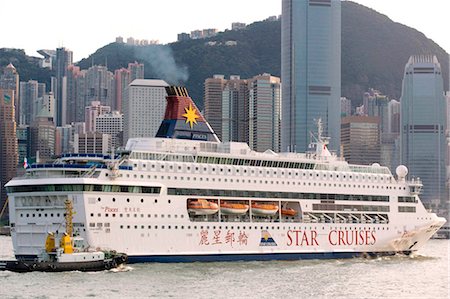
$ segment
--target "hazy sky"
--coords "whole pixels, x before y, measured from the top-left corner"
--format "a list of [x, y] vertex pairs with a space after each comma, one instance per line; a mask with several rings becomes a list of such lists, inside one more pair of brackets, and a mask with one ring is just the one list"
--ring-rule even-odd
[[[53, 0], [22, 0], [6, 1], [0, 0], [0, 8], [2, 24], [0, 31], [0, 47], [24, 48], [28, 55], [40, 56], [35, 51], [39, 49], [53, 49], [62, 46], [73, 50], [75, 62], [86, 57], [97, 49], [115, 40], [117, 36], [127, 37], [131, 36], [137, 39], [159, 40], [162, 44], [175, 41], [178, 33], [207, 28], [216, 28], [221, 31], [231, 27], [231, 22], [243, 22], [248, 24], [275, 15], [281, 15], [281, 0], [228, 0], [224, 1], [204, 0], [128, 0], [124, 1], [112, 0], [79, 0], [75, 1]], [[449, 13], [450, 0], [355, 0], [359, 3], [372, 8], [398, 22], [419, 30], [436, 42], [448, 52], [450, 52]]]

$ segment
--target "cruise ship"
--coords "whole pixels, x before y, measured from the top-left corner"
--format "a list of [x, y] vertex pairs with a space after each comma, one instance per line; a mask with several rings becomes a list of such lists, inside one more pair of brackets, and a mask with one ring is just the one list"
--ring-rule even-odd
[[52, 162], [31, 165], [24, 176], [15, 178], [6, 185], [10, 205], [9, 210], [12, 240], [16, 259], [35, 260], [49, 231], [58, 234], [64, 233], [65, 202], [71, 201], [74, 209], [73, 222], [74, 235], [81, 237], [92, 250], [114, 250], [128, 254], [128, 262], [169, 262], [308, 259], [390, 255], [400, 253], [409, 254], [420, 249], [447, 220], [425, 209], [419, 198], [422, 184], [419, 179], [408, 180], [406, 166], [399, 166], [394, 176], [388, 168], [375, 164], [367, 166], [349, 164], [327, 150], [327, 139], [322, 137], [320, 128], [309, 153], [277, 153], [270, 150], [263, 152], [252, 151], [244, 142], [220, 142], [189, 96], [185, 88], [167, 87], [167, 106], [164, 119], [155, 138], [135, 138], [128, 140], [125, 150], [113, 155], [89, 154], [65, 154]]

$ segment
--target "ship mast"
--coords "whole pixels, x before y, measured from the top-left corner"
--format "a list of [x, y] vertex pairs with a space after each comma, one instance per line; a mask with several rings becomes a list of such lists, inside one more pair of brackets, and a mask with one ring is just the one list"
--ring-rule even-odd
[[73, 214], [74, 214], [73, 210], [73, 206], [72, 201], [71, 201], [67, 199], [65, 202], [65, 212], [66, 232], [68, 236], [72, 237], [73, 235]]

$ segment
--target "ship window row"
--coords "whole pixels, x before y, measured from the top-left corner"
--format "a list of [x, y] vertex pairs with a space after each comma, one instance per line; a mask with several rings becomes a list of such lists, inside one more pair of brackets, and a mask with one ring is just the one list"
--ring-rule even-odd
[[[208, 230], [212, 229], [216, 231], [219, 230], [253, 230], [251, 229], [258, 230], [292, 230], [318, 230], [318, 227], [296, 226], [291, 227], [269, 226], [236, 226], [202, 226], [166, 225], [120, 225], [120, 229], [184, 229], [195, 229]], [[337, 230], [362, 231], [383, 230], [389, 230], [389, 227], [350, 227], [329, 227], [328, 230]], [[94, 228], [96, 226], [95, 223], [90, 223], [90, 227]], [[322, 226], [322, 230], [326, 230], [326, 228]], [[102, 223], [98, 223], [97, 227], [102, 227], [98, 225]]]
[[[59, 213], [26, 213], [27, 214], [21, 213], [20, 216], [22, 218], [24, 217], [28, 218], [33, 217], [31, 218], [38, 217], [60, 217], [61, 214]], [[66, 215], [67, 214], [63, 214], [64, 218]]]
[[335, 211], [360, 211], [381, 212], [388, 212], [390, 211], [389, 206], [371, 205], [348, 205], [330, 204], [326, 204], [320, 203], [322, 204], [313, 204], [313, 210]]
[[416, 211], [416, 207], [412, 206], [399, 206], [398, 208], [398, 212], [409, 213], [415, 213]]
[[403, 202], [413, 203], [417, 203], [417, 201], [415, 197], [413, 196], [399, 196], [398, 198], [398, 202], [402, 202], [405, 203]]
[[[201, 156], [197, 156], [174, 154], [148, 153], [139, 152], [132, 152], [130, 158], [133, 159], [180, 162], [192, 162], [209, 164], [222, 165], [247, 166], [276, 168], [297, 169], [303, 169], [310, 170], [314, 169], [325, 170], [332, 170], [328, 164], [320, 164], [305, 162], [282, 161], [251, 159], [247, 159], [223, 157]], [[358, 165], [350, 165], [346, 171], [349, 171], [359, 173], [363, 173], [384, 174], [391, 175], [391, 173], [387, 167], [378, 167]]]
[[[146, 218], [144, 217], [151, 218], [166, 218], [164, 217], [171, 218], [173, 215], [173, 218], [178, 218], [178, 217], [182, 218], [186, 217], [182, 214], [178, 215], [179, 214], [166, 214], [168, 215], [162, 214], [139, 214], [133, 213], [135, 214], [127, 213], [107, 213], [101, 214], [103, 213], [97, 213], [97, 217], [110, 217], [110, 216], [114, 218], [117, 216], [120, 218]], [[90, 213], [90, 217], [94, 217], [95, 213]]]
[[87, 192], [91, 191], [100, 192], [109, 192], [132, 193], [144, 193], [159, 194], [161, 189], [160, 187], [136, 186], [107, 185], [81, 184], [49, 184], [45, 185], [31, 185], [17, 186], [7, 187], [7, 193], [32, 192], [66, 192], [70, 191]]
[[338, 200], [359, 201], [366, 201], [389, 202], [389, 196], [375, 195], [340, 194], [312, 193], [281, 192], [263, 191], [239, 190], [230, 190], [208, 189], [199, 189], [177, 188], [168, 188], [168, 195], [181, 195], [204, 196], [238, 197], [251, 198], [275, 198], [298, 199]]

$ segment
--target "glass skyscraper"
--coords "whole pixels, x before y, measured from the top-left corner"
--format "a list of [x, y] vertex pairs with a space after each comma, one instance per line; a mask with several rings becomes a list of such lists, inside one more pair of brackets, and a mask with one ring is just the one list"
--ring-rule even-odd
[[309, 136], [317, 131], [316, 120], [321, 117], [324, 127], [324, 134], [331, 137], [329, 149], [339, 151], [340, 144], [341, 49], [341, 0], [282, 0], [282, 42], [281, 47], [282, 71], [282, 151], [301, 152], [306, 151], [311, 140]]
[[411, 56], [406, 66], [403, 81], [401, 102], [401, 164], [408, 166], [410, 176], [420, 177], [424, 185], [422, 199], [429, 202], [435, 200], [448, 201], [446, 186], [446, 107], [441, 67], [436, 57], [431, 55], [421, 55], [419, 56]]

